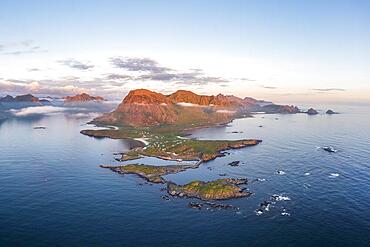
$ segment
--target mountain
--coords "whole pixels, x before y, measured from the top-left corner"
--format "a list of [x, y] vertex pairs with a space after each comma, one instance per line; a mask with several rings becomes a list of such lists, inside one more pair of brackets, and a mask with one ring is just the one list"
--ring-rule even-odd
[[65, 102], [65, 103], [76, 102], [83, 102], [98, 101], [102, 101], [106, 100], [102, 97], [98, 96], [94, 97], [95, 96], [90, 96], [90, 95], [86, 93], [81, 93], [83, 94], [78, 94], [74, 96], [68, 96], [64, 98]]
[[130, 91], [129, 93], [115, 111], [104, 116], [100, 119], [104, 122], [108, 121], [110, 123], [121, 124], [135, 126], [146, 126], [164, 124], [174, 124], [179, 118], [177, 113], [176, 108], [172, 101], [162, 94], [143, 89]]
[[11, 97], [13, 96], [8, 95], [2, 98], [0, 98], [0, 102], [15, 102], [15, 98]]
[[216, 96], [198, 95], [193, 92], [184, 90], [180, 90], [168, 95], [163, 94], [145, 89], [139, 89], [130, 91], [117, 108], [113, 112], [105, 114], [93, 120], [93, 122], [98, 123], [137, 127], [168, 125], [172, 125], [184, 128], [206, 126], [217, 124], [226, 123], [237, 117], [247, 114], [253, 111], [265, 111], [269, 113], [274, 113], [278, 112], [287, 113], [295, 113], [300, 110], [294, 107], [273, 105], [269, 107], [257, 105], [259, 101], [252, 98], [243, 99], [232, 95], [224, 95], [220, 94]]
[[166, 125], [174, 125], [186, 127], [195, 126], [202, 126], [208, 124], [213, 124], [227, 122], [231, 120], [230, 114], [217, 112], [217, 107], [212, 107], [206, 104], [210, 99], [205, 96], [196, 95], [188, 91], [177, 92], [170, 95], [165, 95], [145, 89], [139, 89], [128, 92], [129, 93], [115, 111], [104, 115], [94, 120], [94, 122], [106, 123], [120, 125], [124, 125], [136, 127]]
[[20, 95], [15, 97], [8, 95], [2, 98], [0, 98], [0, 102], [7, 103], [25, 102], [34, 103], [38, 103], [41, 101], [38, 98], [30, 94], [25, 94], [27, 95]]
[[174, 93], [167, 96], [167, 98], [173, 101], [173, 102], [182, 103], [180, 102], [195, 104], [205, 106], [221, 106], [226, 107], [243, 106], [249, 103], [240, 98], [233, 96], [227, 96], [220, 94], [216, 96], [199, 95], [194, 93], [190, 91], [183, 90], [179, 90]]

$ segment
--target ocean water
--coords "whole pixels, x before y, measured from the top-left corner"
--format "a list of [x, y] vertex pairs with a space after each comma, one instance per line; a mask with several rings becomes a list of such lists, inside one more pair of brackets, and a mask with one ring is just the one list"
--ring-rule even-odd
[[[303, 114], [291, 115], [257, 115], [253, 118], [238, 119], [226, 127], [202, 129], [192, 132], [193, 138], [206, 139], [224, 139], [257, 138], [264, 141], [255, 147], [229, 151], [229, 155], [204, 164], [199, 168], [166, 177], [180, 184], [196, 179], [208, 180], [220, 178], [219, 174], [226, 173], [228, 177], [244, 177], [262, 180], [246, 186], [254, 194], [250, 197], [223, 202], [239, 207], [241, 211], [227, 210], [198, 210], [187, 208], [188, 202], [197, 200], [174, 198], [168, 201], [161, 199], [163, 185], [151, 185], [134, 175], [120, 175], [98, 166], [102, 164], [120, 164], [114, 160], [114, 153], [128, 150], [131, 144], [123, 140], [96, 139], [81, 135], [78, 131], [90, 127], [85, 125], [90, 119], [60, 114], [34, 119], [13, 119], [0, 123], [0, 246], [229, 246], [370, 246], [370, 108], [362, 106], [337, 106], [335, 109], [343, 114], [329, 116], [324, 114], [313, 116]], [[283, 196], [283, 200], [277, 202], [261, 215], [256, 214], [259, 204], [275, 194]], [[162, 165], [172, 163], [147, 157], [142, 163]], [[339, 152], [329, 153], [319, 148], [328, 145], [335, 147]], [[228, 163], [235, 160], [241, 161], [240, 166], [231, 168]], [[45, 126], [47, 129], [33, 129], [37, 126]], [[243, 133], [231, 133], [236, 130]]]

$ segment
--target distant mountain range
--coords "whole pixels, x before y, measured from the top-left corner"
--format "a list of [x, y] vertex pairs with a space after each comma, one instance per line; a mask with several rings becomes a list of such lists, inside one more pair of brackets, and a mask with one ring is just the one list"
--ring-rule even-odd
[[4, 97], [0, 98], [0, 102], [3, 103], [9, 103], [24, 102], [35, 103], [50, 102], [47, 100], [41, 100], [38, 98], [30, 94], [24, 94], [26, 95], [21, 95], [13, 97], [13, 96], [8, 95]]
[[[0, 103], [20, 103], [43, 104], [49, 104], [52, 102], [49, 100], [45, 99], [41, 99], [32, 95], [33, 94], [26, 94], [24, 95], [19, 95], [14, 97], [10, 95], [6, 95], [5, 97], [0, 98]], [[97, 96], [90, 96], [90, 95], [86, 93], [81, 93], [83, 94], [78, 94], [74, 96], [68, 96], [63, 98], [65, 103], [78, 102], [104, 101], [105, 100], [103, 97]], [[48, 99], [52, 99], [51, 97], [47, 97]]]
[[[64, 107], [68, 108], [68, 112], [106, 112], [111, 110], [115, 106], [111, 104], [100, 104], [104, 99], [99, 96], [94, 97], [84, 93], [73, 96], [68, 96], [61, 100], [60, 98], [44, 97], [46, 98], [39, 98], [31, 94], [27, 94], [15, 96], [7, 95], [3, 97], [0, 97], [0, 120], [2, 120], [14, 117], [14, 112], [21, 109], [29, 107], [40, 107], [44, 106], [57, 107]], [[42, 115], [43, 110], [39, 109], [34, 115]]]
[[189, 127], [206, 126], [228, 122], [235, 118], [247, 115], [253, 112], [278, 113], [287, 113], [292, 114], [301, 112], [300, 109], [294, 106], [282, 105], [276, 105], [270, 102], [261, 101], [249, 97], [241, 98], [231, 95], [226, 95], [218, 94], [217, 96], [199, 95], [193, 92], [184, 90], [180, 90], [168, 95], [163, 94], [145, 89], [137, 89], [129, 92], [122, 102], [113, 112], [105, 114], [93, 120], [93, 122], [98, 123], [137, 127], [168, 125], [174, 125], [184, 128]]
[[81, 93], [83, 94], [78, 94], [74, 96], [70, 96], [64, 97], [65, 103], [78, 102], [83, 102], [98, 101], [102, 101], [106, 100], [102, 97], [98, 96], [90, 96], [90, 95], [86, 93]]
[[[137, 89], [129, 92], [116, 109], [97, 118], [92, 121], [93, 123], [136, 127], [171, 126], [184, 129], [188, 128], [201, 127], [227, 123], [236, 118], [245, 117], [257, 112], [273, 114], [274, 113], [285, 114], [306, 113], [310, 115], [318, 114], [317, 110], [311, 109], [304, 112], [297, 107], [292, 105], [278, 105], [271, 102], [256, 99], [249, 97], [242, 98], [231, 95], [199, 95], [193, 92], [185, 90], [179, 90], [171, 94], [167, 95], [145, 89]], [[35, 106], [64, 106], [70, 108], [85, 106], [87, 111], [94, 109], [95, 112], [106, 112], [111, 110], [114, 105], [110, 104], [99, 104], [106, 100], [99, 96], [92, 96], [86, 93], [64, 97], [63, 101], [55, 100], [51, 97], [41, 98], [36, 97], [31, 94], [19, 95], [14, 97], [9, 95], [0, 98], [0, 109], [1, 113], [0, 118], [9, 118], [9, 110]]]

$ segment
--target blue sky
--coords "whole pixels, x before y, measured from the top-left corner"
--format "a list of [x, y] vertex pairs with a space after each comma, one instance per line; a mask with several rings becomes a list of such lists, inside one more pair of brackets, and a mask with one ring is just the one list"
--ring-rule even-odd
[[[318, 100], [341, 101], [369, 101], [367, 94], [370, 90], [370, 1], [203, 1], [27, 1], [3, 1], [0, 5], [0, 88], [4, 92], [15, 93], [29, 90], [40, 93], [66, 94], [84, 91], [120, 98], [129, 90], [138, 87], [146, 87], [165, 92], [183, 88], [194, 90], [200, 93], [225, 93], [266, 98], [278, 101]], [[150, 59], [158, 67], [168, 68], [158, 76], [147, 70], [130, 70], [127, 61], [144, 63], [139, 59]], [[130, 76], [124, 79], [105, 79], [110, 74]], [[112, 62], [115, 57], [125, 61], [125, 66], [118, 66]], [[77, 63], [87, 65], [88, 69], [83, 66], [73, 66]]]

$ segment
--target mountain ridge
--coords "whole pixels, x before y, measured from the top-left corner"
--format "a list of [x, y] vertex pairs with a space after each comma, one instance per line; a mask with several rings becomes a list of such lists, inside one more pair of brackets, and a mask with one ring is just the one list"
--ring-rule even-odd
[[62, 99], [64, 99], [66, 103], [76, 102], [80, 102], [97, 101], [104, 101], [105, 99], [103, 97], [99, 96], [92, 96], [86, 93], [83, 93], [72, 96], [67, 96]]
[[93, 120], [94, 123], [112, 124], [135, 127], [143, 127], [163, 125], [176, 125], [185, 127], [204, 126], [226, 123], [239, 116], [247, 114], [253, 111], [263, 111], [264, 109], [269, 113], [275, 113], [281, 111], [281, 113], [296, 113], [300, 111], [297, 107], [273, 105], [269, 108], [265, 106], [258, 105], [258, 100], [249, 97], [241, 98], [231, 95], [225, 95], [221, 94], [215, 95], [200, 95], [188, 90], [180, 90], [168, 95], [146, 89], [136, 89], [130, 91], [114, 111], [103, 115]]

